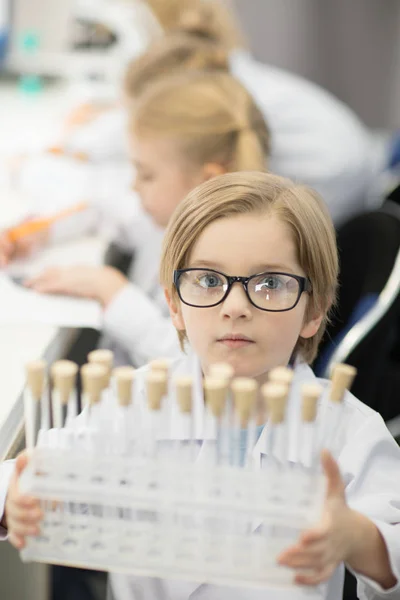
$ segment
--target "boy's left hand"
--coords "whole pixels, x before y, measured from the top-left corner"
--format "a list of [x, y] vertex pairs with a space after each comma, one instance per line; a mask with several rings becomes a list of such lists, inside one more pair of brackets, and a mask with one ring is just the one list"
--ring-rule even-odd
[[24, 282], [25, 286], [40, 293], [57, 294], [61, 294], [89, 298], [97, 300], [105, 307], [109, 304], [117, 293], [128, 284], [127, 278], [115, 268], [107, 266], [97, 267], [75, 266], [73, 267], [59, 267], [49, 268], [39, 275]]
[[327, 479], [327, 489], [323, 515], [318, 525], [304, 532], [297, 543], [283, 552], [278, 558], [278, 563], [297, 570], [294, 583], [313, 586], [327, 581], [332, 575], [337, 566], [349, 556], [352, 550], [353, 541], [352, 524], [354, 512], [347, 505], [345, 495], [345, 487], [337, 464], [329, 452], [323, 451], [321, 458], [323, 469]]

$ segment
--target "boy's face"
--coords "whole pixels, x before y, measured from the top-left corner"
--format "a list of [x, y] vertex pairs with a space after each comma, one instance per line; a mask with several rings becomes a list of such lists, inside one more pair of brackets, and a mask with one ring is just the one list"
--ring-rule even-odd
[[178, 147], [177, 143], [169, 139], [152, 137], [136, 137], [131, 139], [130, 146], [132, 160], [137, 172], [134, 188], [140, 196], [142, 205], [144, 209], [160, 227], [166, 227], [173, 212], [177, 206], [193, 188], [203, 182], [204, 178], [203, 170], [185, 159]]
[[[171, 315], [177, 329], [186, 330], [190, 344], [199, 357], [204, 373], [214, 362], [227, 362], [233, 366], [236, 376], [247, 376], [262, 379], [270, 369], [288, 363], [299, 336], [311, 337], [318, 331], [323, 315], [313, 315], [311, 321], [305, 322], [305, 313], [309, 294], [303, 293], [294, 309], [284, 312], [269, 312], [258, 309], [250, 303], [240, 283], [235, 283], [226, 299], [219, 305], [209, 308], [195, 308], [180, 302], [176, 303], [169, 299]], [[194, 246], [187, 267], [211, 268], [229, 275], [248, 276], [270, 270], [292, 274], [306, 276], [297, 261], [295, 245], [289, 228], [274, 216], [242, 215], [215, 221], [204, 230]], [[247, 340], [234, 342], [226, 338], [231, 335], [245, 336]]]

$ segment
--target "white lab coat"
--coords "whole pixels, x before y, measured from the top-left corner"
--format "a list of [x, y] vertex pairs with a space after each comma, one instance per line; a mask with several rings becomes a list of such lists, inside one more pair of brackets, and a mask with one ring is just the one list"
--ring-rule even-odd
[[114, 205], [110, 204], [107, 195], [103, 195], [103, 201], [98, 200], [85, 214], [79, 214], [56, 225], [53, 231], [53, 238], [57, 241], [92, 230], [104, 233], [122, 249], [133, 253], [133, 260], [127, 276], [131, 282], [116, 295], [103, 313], [101, 347], [113, 349], [115, 357], [115, 364], [132, 364], [139, 367], [155, 358], [162, 356], [175, 357], [181, 354], [177, 333], [169, 317], [168, 309], [162, 288], [159, 282], [159, 266], [164, 232], [155, 226], [150, 218], [143, 212], [137, 195], [133, 192], [115, 199]]
[[[360, 600], [376, 600], [383, 598], [399, 600], [400, 594], [400, 450], [388, 431], [380, 415], [360, 402], [348, 392], [345, 397], [345, 408], [342, 440], [335, 450], [346, 487], [347, 500], [352, 508], [366, 515], [375, 522], [386, 542], [393, 571], [399, 582], [389, 591], [382, 590], [379, 585], [362, 576], [358, 576], [358, 592]], [[190, 598], [198, 600], [303, 600], [310, 597], [310, 591], [301, 589], [281, 590], [274, 589], [252, 590], [244, 588], [233, 588], [174, 580], [135, 577], [112, 573], [110, 577], [112, 590], [115, 600], [186, 600]], [[192, 353], [173, 362], [171, 369], [171, 376], [190, 374], [194, 380], [194, 390], [193, 403], [197, 435], [206, 429], [202, 388], [202, 375], [198, 360]], [[340, 566], [326, 585], [313, 589], [311, 597], [326, 600], [340, 600], [342, 593], [344, 567]], [[161, 439], [184, 439], [187, 435], [182, 424], [178, 420], [169, 427], [169, 414], [166, 410], [164, 426], [160, 432]], [[6, 462], [0, 468], [0, 519], [3, 512], [6, 493], [12, 469], [10, 462]], [[294, 391], [305, 381], [315, 380], [315, 376], [307, 365], [299, 364], [295, 368]], [[144, 367], [136, 375], [135, 401], [145, 407], [145, 373], [148, 367]], [[260, 463], [264, 449], [268, 423], [254, 449], [254, 458]], [[291, 439], [288, 450], [289, 459], [295, 458], [296, 450], [295, 441]], [[290, 411], [296, 411], [296, 399], [299, 394], [293, 393], [294, 402], [289, 402]], [[327, 381], [319, 380], [326, 387]]]

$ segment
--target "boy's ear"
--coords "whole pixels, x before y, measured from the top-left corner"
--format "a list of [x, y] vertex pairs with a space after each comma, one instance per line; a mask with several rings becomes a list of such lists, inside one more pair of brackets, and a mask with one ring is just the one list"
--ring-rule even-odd
[[164, 288], [164, 293], [168, 306], [172, 322], [175, 327], [178, 331], [185, 331], [185, 326], [181, 311], [179, 300], [175, 302], [175, 300], [169, 292], [168, 289]]
[[321, 325], [324, 315], [323, 313], [316, 313], [306, 322], [304, 323], [302, 328], [300, 332], [300, 337], [305, 338], [310, 338], [314, 336], [318, 331]]
[[203, 181], [207, 181], [219, 175], [225, 174], [227, 171], [226, 167], [225, 167], [221, 164], [214, 162], [208, 162], [210, 163], [205, 163], [203, 166]]

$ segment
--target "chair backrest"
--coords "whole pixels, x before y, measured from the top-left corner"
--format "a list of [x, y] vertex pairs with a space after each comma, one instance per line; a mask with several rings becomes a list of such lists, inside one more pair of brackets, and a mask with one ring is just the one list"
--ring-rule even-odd
[[357, 216], [342, 227], [338, 232], [338, 244], [341, 262], [341, 267], [338, 306], [322, 343], [319, 355], [314, 367], [317, 374], [321, 376], [327, 376], [333, 363], [344, 361], [355, 366], [359, 372], [352, 389], [359, 399], [382, 413], [392, 410], [382, 406], [379, 391], [382, 378], [389, 361], [392, 349], [398, 338], [400, 318], [400, 206], [388, 204], [376, 211]]

